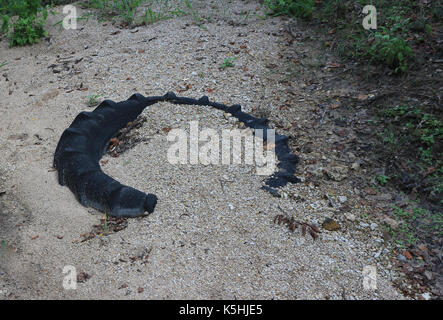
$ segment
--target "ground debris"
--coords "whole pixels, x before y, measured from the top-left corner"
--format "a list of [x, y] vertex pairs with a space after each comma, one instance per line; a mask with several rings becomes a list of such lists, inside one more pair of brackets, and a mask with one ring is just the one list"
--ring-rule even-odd
[[100, 224], [96, 225], [94, 225], [91, 234], [102, 235], [109, 235], [120, 231], [126, 228], [128, 224], [127, 219], [128, 218], [121, 218], [109, 217], [105, 215], [104, 216], [104, 217], [100, 219]]
[[295, 220], [293, 217], [290, 217], [285, 215], [279, 214], [274, 217], [273, 222], [278, 224], [279, 225], [283, 224], [287, 227], [289, 231], [294, 232], [300, 225], [302, 229], [302, 235], [305, 236], [307, 231], [309, 233], [314, 240], [316, 240], [319, 236], [320, 231], [315, 225]]
[[136, 129], [140, 129], [147, 120], [146, 116], [139, 116], [135, 121], [127, 123], [126, 127], [121, 129], [116, 136], [110, 139], [108, 150], [108, 154], [114, 157], [118, 157], [119, 155], [132, 148], [139, 143], [148, 139], [140, 135]]

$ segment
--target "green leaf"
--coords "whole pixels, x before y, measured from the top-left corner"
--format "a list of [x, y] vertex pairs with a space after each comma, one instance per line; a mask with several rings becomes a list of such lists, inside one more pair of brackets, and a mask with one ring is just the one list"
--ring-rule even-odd
[[399, 52], [397, 55], [398, 60], [401, 62], [402, 62], [404, 58], [402, 52]]

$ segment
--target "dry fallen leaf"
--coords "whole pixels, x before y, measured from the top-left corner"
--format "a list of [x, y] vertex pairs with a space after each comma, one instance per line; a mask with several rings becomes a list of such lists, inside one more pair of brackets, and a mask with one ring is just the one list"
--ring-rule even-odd
[[341, 67], [341, 64], [335, 63], [330, 63], [329, 66], [331, 68], [337, 68]]
[[82, 283], [86, 281], [86, 280], [90, 278], [90, 275], [85, 272], [80, 272], [77, 276], [77, 282]]
[[412, 256], [410, 252], [408, 251], [404, 251], [403, 253], [403, 257], [404, 255], [407, 259], [411, 260], [409, 259], [412, 259]]

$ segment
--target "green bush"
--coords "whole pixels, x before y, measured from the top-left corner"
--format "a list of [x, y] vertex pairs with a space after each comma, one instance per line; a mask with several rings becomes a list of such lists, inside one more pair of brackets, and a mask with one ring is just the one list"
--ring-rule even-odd
[[26, 17], [31, 15], [35, 15], [41, 9], [42, 5], [42, 0], [0, 0], [0, 13], [8, 14], [12, 16], [17, 15], [20, 17]]
[[39, 42], [41, 38], [47, 36], [47, 32], [43, 29], [48, 15], [48, 7], [42, 7], [42, 0], [0, 0], [0, 22], [1, 20], [0, 34], [6, 34], [9, 39], [10, 46], [22, 46]]
[[314, 0], [265, 0], [264, 3], [266, 7], [270, 10], [270, 15], [286, 15], [293, 16], [301, 18], [310, 19], [312, 16], [314, 10], [315, 4]]
[[394, 36], [388, 33], [387, 33], [385, 29], [382, 33], [376, 31], [375, 36], [374, 44], [369, 48], [369, 53], [371, 57], [379, 61], [384, 63], [393, 68], [395, 73], [400, 72], [405, 72], [408, 66], [407, 61], [407, 57], [411, 56], [412, 50], [406, 40]]

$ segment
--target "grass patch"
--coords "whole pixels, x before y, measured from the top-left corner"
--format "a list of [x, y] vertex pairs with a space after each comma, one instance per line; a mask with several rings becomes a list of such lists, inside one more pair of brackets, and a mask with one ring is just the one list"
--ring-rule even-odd
[[224, 70], [225, 69], [229, 67], [234, 67], [235, 65], [234, 66], [233, 61], [237, 58], [233, 57], [228, 57], [230, 58], [226, 58], [222, 64], [220, 65], [220, 69]]
[[96, 94], [94, 95], [89, 95], [87, 98], [86, 105], [89, 107], [94, 107], [98, 105], [100, 103], [98, 99], [103, 95], [99, 94]]
[[[407, 72], [416, 53], [414, 48], [417, 47], [428, 39], [433, 30], [433, 25], [440, 25], [443, 12], [443, 4], [438, 1], [431, 1], [427, 2], [407, 0], [392, 1], [380, 0], [367, 1], [363, 0], [352, 1], [342, 0], [325, 0], [321, 1], [307, 0], [264, 0], [263, 4], [267, 16], [285, 15], [313, 21], [324, 27], [324, 31], [334, 37], [333, 45], [328, 47], [340, 55], [385, 66], [392, 69], [393, 73], [399, 74]], [[375, 6], [377, 13], [377, 30], [365, 30], [362, 24], [364, 18], [363, 7], [369, 4]], [[330, 46], [329, 42], [326, 46]]]
[[428, 236], [429, 234], [433, 234], [439, 237], [443, 236], [443, 213], [439, 212], [432, 213], [429, 211], [419, 207], [413, 206], [407, 209], [403, 209], [397, 206], [393, 206], [393, 219], [398, 222], [398, 227], [394, 229], [390, 227], [385, 227], [391, 234], [395, 243], [399, 248], [403, 249], [411, 245], [417, 244], [421, 238]]
[[137, 8], [148, 0], [86, 0], [81, 2], [81, 6], [85, 8], [89, 8], [96, 9], [99, 20], [104, 20], [111, 19], [117, 17], [127, 24], [130, 24], [135, 20]]
[[267, 10], [267, 14], [272, 16], [285, 15], [293, 16], [308, 19], [312, 18], [313, 13], [315, 8], [315, 4], [314, 0], [300, 0], [296, 1], [288, 0], [265, 0], [264, 4]]
[[194, 9], [190, 0], [184, 0], [173, 4], [172, 1], [166, 0], [86, 0], [81, 2], [82, 8], [91, 8], [96, 10], [96, 14], [99, 21], [110, 20], [116, 20], [128, 25], [140, 25], [151, 24], [161, 20], [164, 20], [183, 15], [190, 15], [202, 25], [202, 19]]
[[[378, 116], [377, 120], [370, 123], [384, 147], [391, 155], [405, 159], [409, 159], [410, 163], [417, 168], [414, 172], [426, 186], [427, 192], [432, 192], [440, 197], [439, 203], [443, 205], [443, 124], [441, 113], [437, 109], [433, 115], [420, 107], [412, 105], [403, 104], [390, 107], [379, 107]], [[382, 185], [384, 179], [380, 176], [375, 179]]]
[[386, 185], [390, 178], [389, 176], [383, 175], [378, 175], [377, 177], [376, 175], [376, 180], [379, 184], [383, 186]]

